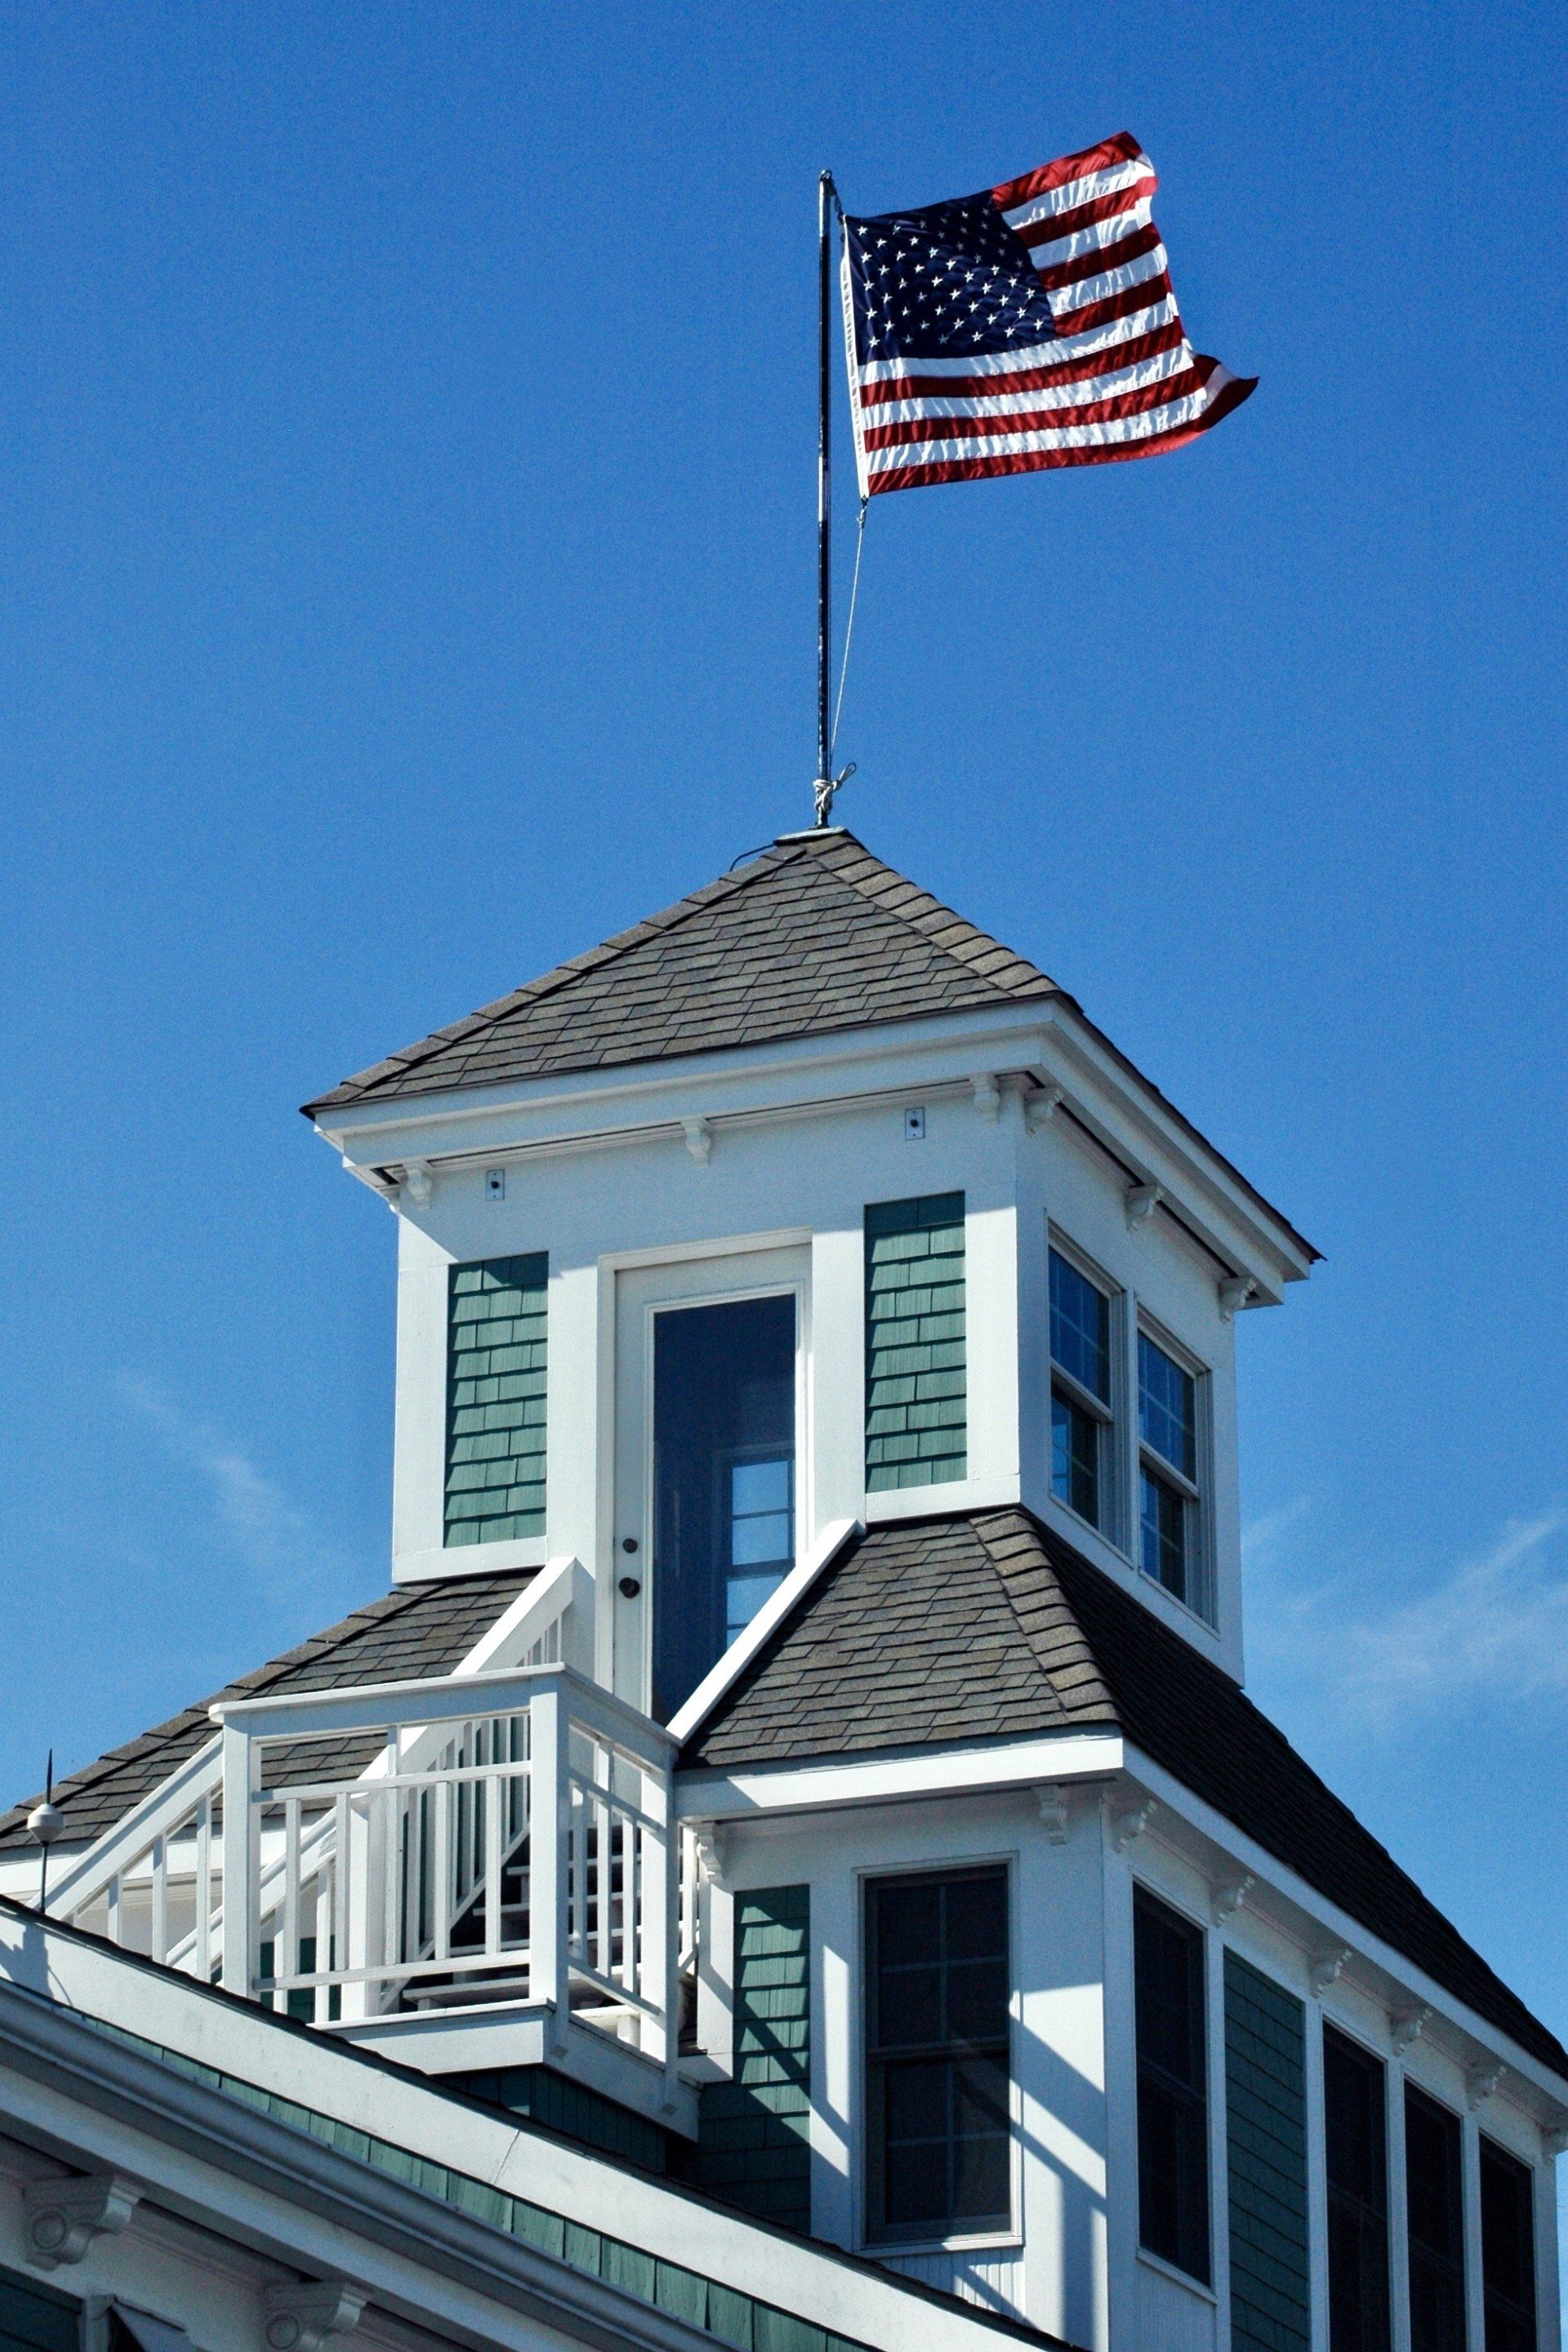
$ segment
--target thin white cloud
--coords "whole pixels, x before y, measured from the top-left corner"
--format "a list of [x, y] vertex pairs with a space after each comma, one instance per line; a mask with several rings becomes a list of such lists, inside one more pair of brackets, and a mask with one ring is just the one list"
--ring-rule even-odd
[[196, 1477], [216, 1532], [236, 1559], [276, 1590], [292, 1591], [335, 1563], [335, 1558], [305, 1515], [254, 1462], [237, 1440], [176, 1402], [153, 1381], [126, 1372], [117, 1383], [123, 1400], [157, 1436], [173, 1460]]
[[1408, 1570], [1384, 1577], [1370, 1567], [1307, 1587], [1294, 1580], [1291, 1533], [1310, 1514], [1303, 1502], [1273, 1514], [1247, 1531], [1243, 1546], [1265, 1606], [1249, 1612], [1248, 1647], [1273, 1679], [1325, 1697], [1347, 1715], [1367, 1719], [1471, 1702], [1498, 1706], [1568, 1699], [1568, 1508], [1559, 1506], [1507, 1525], [1490, 1545], [1413, 1589]]

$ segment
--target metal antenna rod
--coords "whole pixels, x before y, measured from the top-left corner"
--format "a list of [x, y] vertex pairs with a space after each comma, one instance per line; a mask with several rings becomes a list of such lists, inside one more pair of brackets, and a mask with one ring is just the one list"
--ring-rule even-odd
[[832, 802], [830, 704], [830, 596], [831, 593], [830, 458], [830, 307], [833, 289], [829, 227], [836, 191], [831, 173], [821, 172], [818, 189], [819, 268], [818, 583], [818, 743], [816, 795], [817, 825], [827, 824]]

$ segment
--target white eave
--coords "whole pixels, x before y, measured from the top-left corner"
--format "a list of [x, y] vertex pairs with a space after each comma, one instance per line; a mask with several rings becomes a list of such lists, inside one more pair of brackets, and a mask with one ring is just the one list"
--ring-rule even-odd
[[1162, 1203], [1224, 1266], [1251, 1281], [1258, 1302], [1277, 1302], [1286, 1283], [1305, 1277], [1316, 1253], [1115, 1051], [1066, 998], [1057, 998], [863, 1026], [857, 1029], [413, 1097], [379, 1097], [321, 1112], [314, 1122], [353, 1172], [379, 1191], [387, 1189], [384, 1171], [422, 1161], [437, 1171], [521, 1155], [619, 1147], [681, 1136], [683, 1122], [701, 1118], [712, 1127], [795, 1118], [948, 1086], [965, 1087], [981, 1073], [1057, 1092], [1070, 1116], [1124, 1169], [1130, 1185], [1155, 1187]]

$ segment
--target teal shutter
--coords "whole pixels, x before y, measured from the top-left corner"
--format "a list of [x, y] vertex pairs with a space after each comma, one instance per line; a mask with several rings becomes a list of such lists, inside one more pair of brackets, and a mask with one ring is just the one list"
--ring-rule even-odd
[[1232, 2352], [1308, 2352], [1310, 2338], [1310, 2273], [1308, 2242], [1303, 2004], [1227, 1949], [1225, 1954], [1225, 2011]]
[[866, 1410], [866, 1481], [868, 1493], [961, 1480], [966, 1475], [966, 1391], [964, 1253], [964, 1194], [955, 1192], [867, 1207], [865, 1213], [867, 1402]]
[[538, 1535], [544, 1532], [546, 1414], [546, 1256], [543, 1253], [453, 1266], [450, 1270], [448, 1310], [448, 1387], [445, 1520], [445, 1542], [448, 1548]]
[[809, 2231], [810, 1997], [809, 1887], [803, 1885], [735, 1895], [734, 2077], [731, 2083], [707, 2085], [700, 2096], [699, 2183], [727, 2203], [804, 2231]]
[[79, 2303], [35, 2279], [0, 2266], [0, 2352], [79, 2352]]

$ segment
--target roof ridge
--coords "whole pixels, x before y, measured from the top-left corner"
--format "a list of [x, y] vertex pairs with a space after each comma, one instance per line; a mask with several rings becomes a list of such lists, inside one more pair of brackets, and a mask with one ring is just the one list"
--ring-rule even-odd
[[[984, 959], [1000, 957], [1016, 969], [1017, 978], [1009, 983], [992, 971], [981, 974], [1014, 994], [1062, 993], [1058, 986], [1034, 963], [973, 923], [865, 847], [853, 834], [845, 831], [838, 841], [818, 852], [836, 878], [924, 937], [932, 946], [971, 971]], [[901, 903], [889, 906], [887, 899], [899, 893]]]
[[[1010, 1611], [1028, 1648], [1060, 1704], [1077, 1713], [1101, 1713], [1121, 1723], [1121, 1712], [1104, 1674], [1090, 1635], [1079, 1622], [1044, 1538], [1045, 1529], [1031, 1511], [1022, 1505], [970, 1514], [974, 1533], [1001, 1585]], [[1088, 1676], [1079, 1688], [1064, 1691], [1058, 1678], [1062, 1661], [1047, 1657], [1037, 1638], [1039, 1608], [1027, 1609], [1015, 1581], [1014, 1562], [999, 1555], [994, 1538], [999, 1534], [1011, 1538], [1013, 1549], [1025, 1545], [1032, 1554], [1031, 1568], [1047, 1582], [1056, 1608], [1073, 1624], [1092, 1668], [1092, 1684]]]

